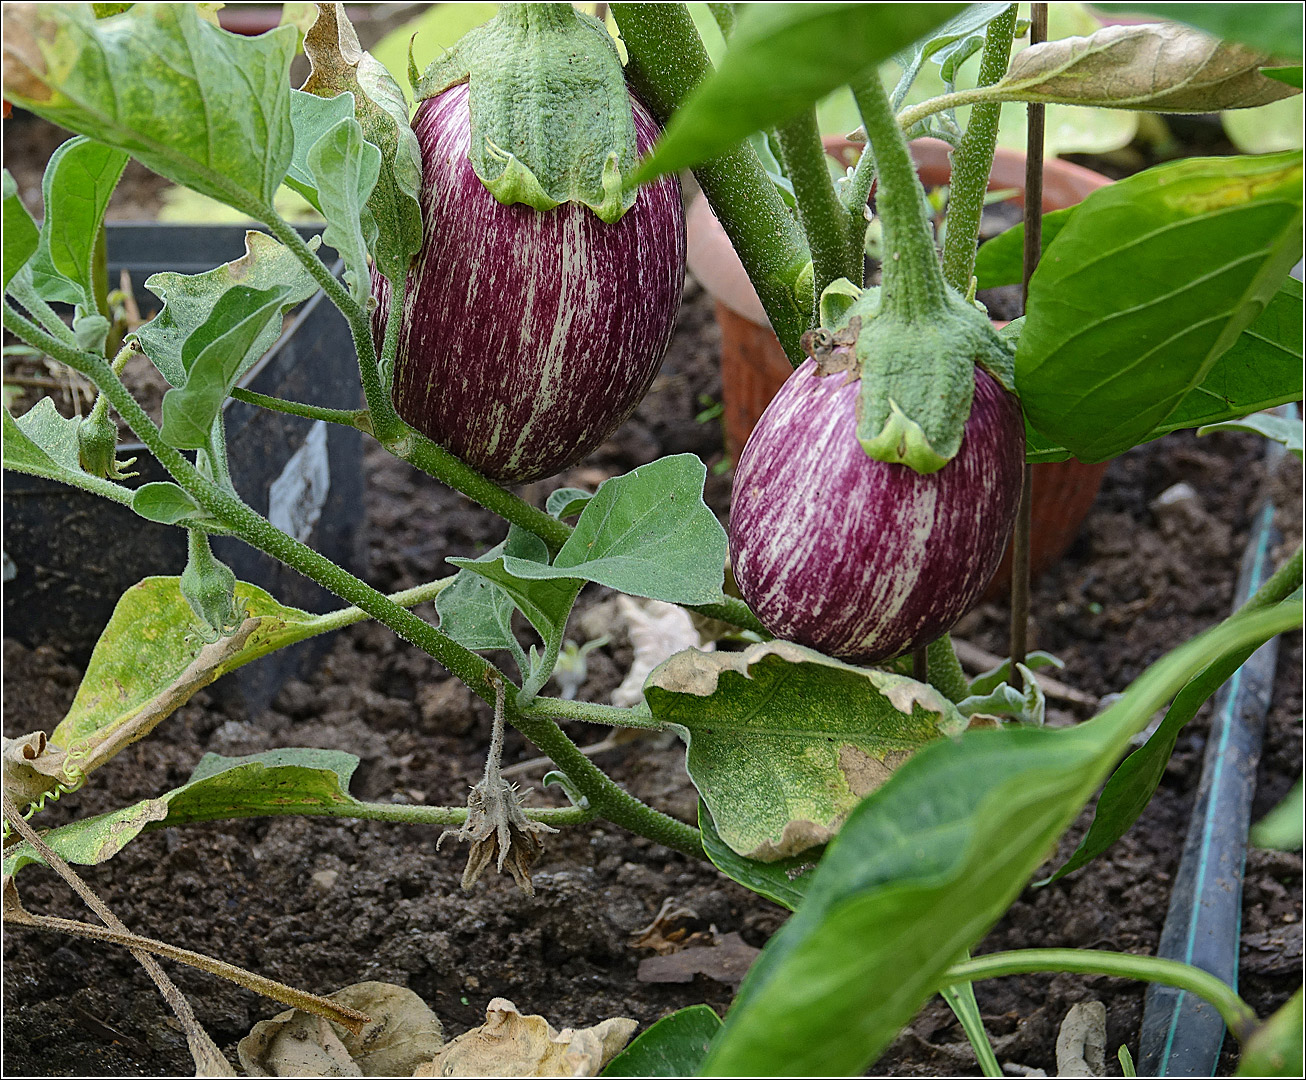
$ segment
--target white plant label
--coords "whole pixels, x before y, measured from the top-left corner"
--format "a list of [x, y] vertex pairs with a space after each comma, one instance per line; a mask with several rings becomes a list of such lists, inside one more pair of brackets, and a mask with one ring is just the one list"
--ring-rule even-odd
[[321, 515], [330, 487], [326, 421], [319, 420], [314, 423], [301, 447], [290, 457], [281, 473], [270, 487], [268, 517], [272, 524], [302, 542], [306, 542]]

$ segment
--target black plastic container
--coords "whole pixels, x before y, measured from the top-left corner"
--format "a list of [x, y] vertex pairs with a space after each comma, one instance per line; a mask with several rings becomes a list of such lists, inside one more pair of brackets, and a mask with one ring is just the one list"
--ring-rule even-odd
[[[84, 665], [122, 592], [146, 576], [180, 574], [186, 563], [185, 530], [145, 521], [121, 505], [43, 478], [6, 471], [4, 489], [4, 545], [7, 580], [4, 587], [4, 633], [31, 646], [56, 645], [76, 664]], [[238, 492], [257, 511], [341, 565], [357, 570], [363, 555], [361, 433], [351, 429], [269, 411], [229, 400], [224, 411], [232, 478]], [[320, 292], [295, 311], [276, 345], [242, 379], [241, 386], [262, 393], [340, 409], [362, 405], [357, 363], [347, 322]], [[174, 226], [149, 223], [108, 226], [108, 258], [112, 283], [127, 269], [142, 312], [157, 310], [161, 302], [142, 287], [146, 278], [158, 271], [200, 273], [244, 254], [244, 226]], [[214, 538], [214, 551], [240, 578], [265, 589], [281, 602], [318, 613], [344, 605], [316, 584], [234, 538]], [[250, 716], [264, 708], [287, 677], [303, 675], [321, 654], [325, 640], [313, 639], [250, 664], [215, 684], [213, 690], [225, 698], [242, 700]], [[143, 445], [120, 445], [120, 456], [137, 456], [131, 486], [169, 478]]]

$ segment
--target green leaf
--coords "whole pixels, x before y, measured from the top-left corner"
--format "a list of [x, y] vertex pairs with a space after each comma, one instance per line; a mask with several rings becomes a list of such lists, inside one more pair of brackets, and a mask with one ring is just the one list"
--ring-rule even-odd
[[380, 151], [365, 140], [361, 126], [352, 117], [338, 122], [314, 143], [308, 154], [308, 165], [313, 175], [321, 210], [327, 221], [322, 243], [338, 250], [345, 263], [345, 277], [355, 300], [362, 304], [370, 294], [370, 277], [367, 256], [377, 237], [377, 223], [366, 201], [377, 183], [381, 161]]
[[1288, 795], [1263, 818], [1252, 827], [1249, 836], [1250, 843], [1257, 847], [1284, 850], [1301, 850], [1303, 846], [1303, 782], [1299, 777]]
[[1302, 420], [1263, 413], [1259, 413], [1240, 420], [1205, 426], [1198, 430], [1199, 437], [1217, 431], [1227, 431], [1232, 430], [1254, 432], [1283, 445], [1300, 460], [1303, 455], [1303, 425]]
[[668, 456], [604, 482], [583, 509], [573, 532], [556, 556], [552, 565], [505, 557], [503, 564], [508, 574], [527, 579], [577, 579], [596, 582], [629, 594], [675, 603], [691, 604], [712, 603], [721, 599], [727, 541], [725, 531], [702, 499], [707, 467], [693, 453]]
[[[165, 302], [162, 310], [135, 332], [143, 350], [173, 387], [186, 384], [188, 367], [182, 360], [183, 347], [194, 332], [209, 321], [219, 301], [236, 285], [255, 290], [285, 288], [282, 313], [316, 293], [317, 283], [290, 250], [263, 232], [246, 231], [245, 238], [246, 253], [242, 257], [195, 276], [162, 271], [147, 278], [144, 286]], [[238, 367], [238, 378], [277, 341], [282, 328], [279, 322], [270, 319], [262, 333], [256, 337]]]
[[[1024, 227], [1022, 222], [1008, 229], [981, 245], [977, 252], [974, 272], [979, 290], [1023, 283], [1023, 261]], [[1078, 208], [1074, 206], [1045, 213], [1042, 218], [1041, 253], [1045, 253], [1050, 245]]]
[[199, 522], [213, 520], [209, 514], [187, 493], [175, 483], [163, 481], [144, 484], [133, 493], [131, 506], [134, 512], [145, 519], [163, 524], [172, 525], [188, 522]]
[[366, 198], [370, 216], [378, 231], [364, 234], [381, 273], [392, 282], [405, 275], [413, 257], [421, 249], [423, 230], [418, 194], [421, 182], [421, 154], [417, 139], [410, 125], [408, 105], [402, 90], [386, 68], [363, 49], [341, 3], [319, 5], [318, 17], [305, 36], [304, 47], [313, 68], [302, 89], [311, 94], [329, 96], [349, 91], [355, 100], [354, 115], [366, 140], [378, 149], [378, 175]]
[[1242, 110], [1221, 112], [1221, 122], [1226, 134], [1241, 154], [1260, 154], [1303, 148], [1303, 132], [1304, 100], [1300, 92], [1252, 111]]
[[3, 285], [6, 290], [11, 280], [28, 262], [36, 251], [39, 244], [39, 230], [18, 194], [17, 185], [8, 169], [3, 169]]
[[1151, 666], [1113, 707], [1086, 724], [1058, 730], [1022, 728], [971, 732], [927, 745], [857, 807], [813, 874], [802, 907], [770, 941], [750, 971], [700, 1073], [707, 1075], [765, 1075], [782, 1060], [789, 1075], [856, 1075], [867, 1068], [940, 984], [947, 969], [988, 930], [1015, 897], [1060, 834], [1070, 825], [1120, 753], [1153, 712], [1206, 664], [1230, 651], [1254, 646], [1301, 621], [1301, 611], [1279, 606], [1230, 619]]
[[[50, 830], [42, 839], [69, 863], [88, 865], [102, 863], [117, 854], [143, 831], [200, 821], [279, 814], [349, 813], [362, 805], [348, 793], [349, 781], [360, 759], [342, 751], [314, 749], [280, 749], [250, 756], [230, 758], [211, 753], [204, 755], [187, 783], [156, 798]], [[25, 841], [5, 851], [3, 874], [12, 875], [28, 864], [45, 862]]]
[[560, 520], [579, 514], [592, 497], [592, 493], [580, 489], [567, 487], [557, 489], [550, 493], [546, 501], [546, 512]]
[[85, 137], [75, 138], [58, 147], [47, 165], [43, 181], [44, 213], [39, 250], [33, 266], [35, 287], [42, 298], [80, 304], [88, 313], [96, 311], [94, 253], [105, 211], [129, 158], [126, 153]]
[[977, 3], [970, 5], [927, 36], [917, 41], [893, 58], [903, 70], [891, 95], [891, 102], [895, 110], [900, 109], [926, 60], [934, 57], [939, 64], [956, 55], [957, 46], [978, 34], [979, 40], [983, 41], [983, 32], [990, 22], [1010, 6], [1005, 3]]
[[634, 178], [643, 183], [660, 174], [696, 165], [737, 145], [752, 132], [777, 126], [817, 103], [824, 96], [863, 73], [960, 12], [964, 6], [950, 3], [925, 5], [889, 4], [752, 4], [741, 11], [718, 71], [698, 86], [672, 118], [665, 133]]
[[1269, 55], [1302, 60], [1302, 13], [1299, 5], [1276, 3], [1242, 3], [1237, 5], [1206, 3], [1135, 3], [1105, 2], [1092, 5], [1100, 11], [1109, 12], [1148, 14], [1185, 23], [1223, 40], [1239, 42]]
[[1268, 77], [1275, 79], [1299, 90], [1303, 89], [1303, 68], [1300, 64], [1295, 66], [1265, 67], [1261, 69], [1262, 73]]
[[4, 467], [70, 483], [68, 478], [81, 473], [77, 432], [81, 422], [78, 418], [64, 418], [57, 410], [51, 398], [41, 398], [27, 413], [15, 420], [6, 409], [4, 424]]
[[[546, 645], [560, 643], [569, 613], [584, 582], [573, 578], [532, 580], [504, 567], [509, 561], [515, 566], [539, 565], [547, 568], [548, 550], [542, 539], [513, 525], [505, 541], [477, 559], [449, 558], [448, 562], [485, 579], [508, 596], [538, 632]], [[461, 611], [455, 611], [453, 628], [491, 640], [495, 635], [491, 620], [497, 622], [502, 612], [496, 593], [475, 595], [469, 586], [454, 600], [475, 596], [478, 607], [465, 606]], [[513, 642], [509, 625], [500, 623], [501, 643], [467, 647], [494, 648], [511, 648]], [[438, 602], [437, 607], [443, 614], [450, 606]]]
[[355, 117], [355, 105], [352, 93], [343, 92], [333, 97], [322, 97], [295, 89], [290, 92], [290, 115], [294, 138], [294, 150], [289, 164], [285, 183], [305, 198], [320, 212], [321, 208], [313, 175], [308, 163], [308, 152], [320, 137], [342, 120]]
[[734, 881], [792, 911], [797, 909], [805, 894], [806, 886], [820, 854], [813, 850], [775, 862], [763, 862], [740, 855], [721, 839], [707, 805], [699, 800], [699, 823], [704, 851], [719, 870]]
[[788, 858], [830, 840], [861, 797], [878, 787], [905, 758], [929, 741], [964, 730], [965, 722], [951, 703], [931, 687], [893, 673], [850, 666], [790, 642], [759, 643], [739, 653], [682, 651], [652, 671], [644, 694], [654, 717], [672, 726], [687, 744], [686, 767], [709, 810], [721, 839], [740, 855], [766, 862]]
[[253, 350], [271, 326], [280, 330], [281, 315], [289, 303], [289, 290], [284, 286], [262, 290], [236, 284], [219, 298], [206, 320], [190, 334], [183, 345], [181, 362], [187, 373], [185, 386], [172, 388], [164, 395], [161, 433], [169, 444], [180, 449], [195, 449], [208, 447], [213, 424], [230, 390], [255, 357]]
[[1303, 990], [1299, 987], [1287, 1002], [1254, 1031], [1243, 1047], [1236, 1075], [1250, 1077], [1295, 1077], [1303, 1075], [1303, 1038], [1304, 1018]]
[[608, 1077], [681, 1077], [697, 1075], [712, 1040], [721, 1027], [721, 1020], [709, 1005], [690, 1005], [662, 1018], [643, 1032], [609, 1063], [601, 1075]]
[[197, 691], [234, 668], [319, 632], [315, 616], [280, 604], [261, 588], [238, 581], [235, 600], [257, 624], [235, 636], [206, 647], [191, 633], [196, 619], [180, 590], [178, 577], [151, 577], [124, 592], [95, 647], [71, 707], [50, 738], [64, 750], [93, 747], [146, 718], [156, 724]]
[[1254, 158], [1189, 159], [1155, 168], [1094, 192], [1078, 208], [1050, 246], [1032, 279], [1028, 309], [1016, 356], [1016, 387], [1031, 425], [1087, 462], [1106, 460], [1146, 438], [1210, 372], [1216, 361], [1261, 314], [1301, 254], [1301, 155], [1297, 153]]
[[295, 52], [296, 30], [288, 25], [253, 38], [230, 34], [203, 20], [193, 4], [140, 4], [123, 14], [98, 22], [84, 5], [38, 4], [4, 6], [4, 80], [6, 98], [54, 123], [131, 154], [157, 174], [206, 194], [258, 219], [268, 220], [275, 192], [285, 175], [294, 144], [289, 111], [289, 66]]

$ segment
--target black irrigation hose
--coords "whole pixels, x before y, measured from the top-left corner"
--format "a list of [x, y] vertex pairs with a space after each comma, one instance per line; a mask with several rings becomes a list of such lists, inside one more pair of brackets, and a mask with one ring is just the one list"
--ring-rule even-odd
[[[1217, 693], [1200, 783], [1157, 955], [1196, 965], [1236, 988], [1241, 924], [1242, 888], [1248, 830], [1265, 718], [1269, 708], [1278, 651], [1277, 636], [1258, 649]], [[1211, 1005], [1182, 990], [1152, 984], [1146, 993], [1137, 1070], [1143, 1076], [1214, 1076], [1225, 1033], [1224, 1021]], [[1234, 602], [1235, 610], [1255, 592], [1273, 570], [1269, 556], [1279, 540], [1270, 498], [1261, 498], [1242, 562]], [[1283, 454], [1283, 446], [1267, 441], [1266, 468], [1271, 472]]]

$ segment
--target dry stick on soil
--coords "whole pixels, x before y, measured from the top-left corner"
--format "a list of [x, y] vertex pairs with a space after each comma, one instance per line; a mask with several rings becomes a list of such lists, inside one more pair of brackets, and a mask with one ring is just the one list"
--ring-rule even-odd
[[[1032, 506], [1032, 468], [1026, 463], [1017, 520], [1013, 540], [1010, 653], [1012, 658], [1011, 683], [1016, 690], [1023, 689], [1023, 679], [1017, 666], [1026, 660], [1030, 581], [1030, 549]], [[1041, 249], [1041, 241], [1045, 105], [1028, 104], [1026, 191], [1024, 204], [1023, 305], [1027, 306], [1030, 280], [1037, 264]], [[1047, 3], [1034, 3], [1031, 7], [1030, 43], [1035, 46], [1047, 39]]]
[[198, 1022], [187, 1000], [150, 953], [156, 953], [220, 976], [277, 1001], [341, 1024], [357, 1035], [370, 1020], [366, 1015], [327, 999], [288, 986], [202, 954], [133, 934], [59, 854], [52, 850], [22, 815], [7, 792], [3, 793], [3, 816], [105, 923], [105, 928], [55, 917], [33, 915], [21, 907], [11, 878], [7, 880], [3, 920], [126, 946], [146, 970], [181, 1023], [200, 1076], [235, 1075], [228, 1062]]

